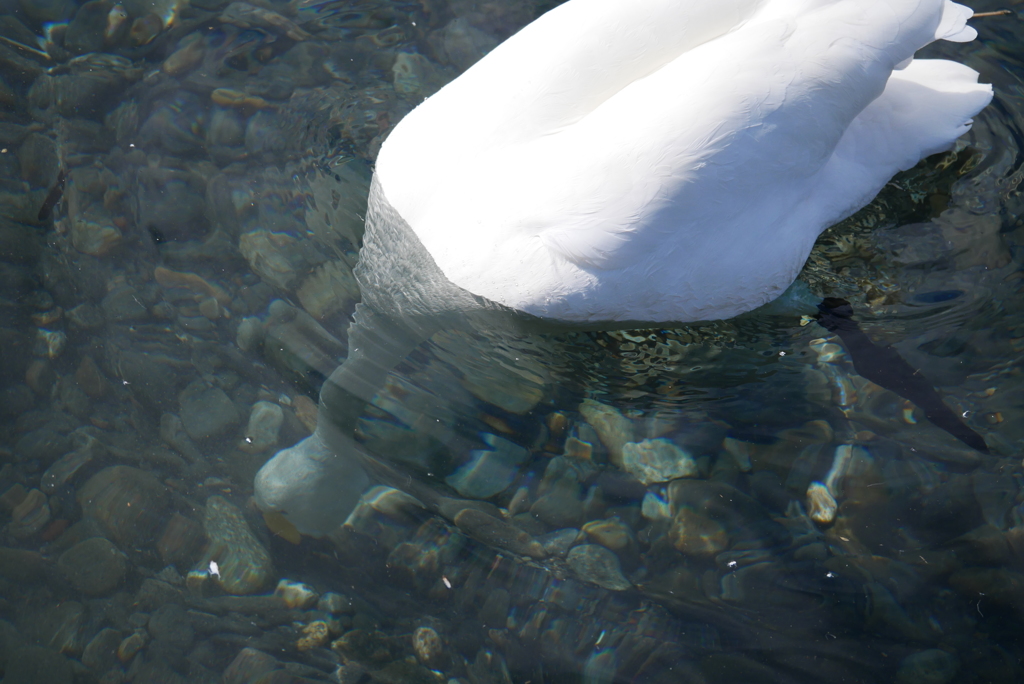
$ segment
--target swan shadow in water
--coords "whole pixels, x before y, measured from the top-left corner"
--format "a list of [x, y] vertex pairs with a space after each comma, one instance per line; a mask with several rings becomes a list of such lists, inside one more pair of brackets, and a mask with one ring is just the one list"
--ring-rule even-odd
[[965, 424], [955, 412], [946, 405], [932, 384], [921, 373], [904, 360], [896, 350], [889, 346], [875, 344], [859, 327], [853, 316], [853, 306], [843, 298], [825, 298], [818, 306], [817, 322], [831, 332], [837, 334], [849, 353], [855, 370], [864, 378], [912, 402], [922, 409], [929, 421], [970, 447], [987, 455], [989, 450], [982, 436]]

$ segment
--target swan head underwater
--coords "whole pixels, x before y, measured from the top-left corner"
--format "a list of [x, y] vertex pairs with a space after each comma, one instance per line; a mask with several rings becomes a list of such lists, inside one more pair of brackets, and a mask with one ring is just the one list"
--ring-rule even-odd
[[[949, 0], [739, 0], [680, 2], [673, 0], [569, 0], [524, 28], [406, 116], [383, 144], [376, 165], [371, 213], [382, 205], [406, 223], [446, 279], [459, 288], [516, 311], [566, 323], [679, 322], [729, 318], [774, 300], [795, 280], [820, 232], [865, 206], [896, 172], [912, 167], [925, 156], [949, 149], [992, 98], [991, 85], [979, 84], [974, 69], [946, 60], [914, 60], [914, 52], [936, 40], [970, 41], [977, 33], [965, 24], [974, 11]], [[375, 240], [375, 223], [371, 214], [365, 241]]]
[[301, 532], [321, 537], [337, 528], [356, 504], [373, 465], [353, 438], [356, 420], [394, 366], [433, 332], [456, 327], [515, 331], [522, 322], [608, 329], [730, 318], [778, 298], [795, 280], [820, 232], [865, 206], [895, 173], [953, 145], [992, 98], [991, 86], [977, 83], [978, 73], [954, 61], [913, 59], [915, 52], [935, 40], [970, 41], [977, 33], [966, 24], [973, 10], [946, 0], [568, 0], [520, 31], [407, 115], [384, 142], [376, 163], [356, 277], [363, 297], [348, 333], [350, 354], [322, 387], [317, 434], [268, 460], [256, 478], [255, 499], [265, 512], [281, 513]]

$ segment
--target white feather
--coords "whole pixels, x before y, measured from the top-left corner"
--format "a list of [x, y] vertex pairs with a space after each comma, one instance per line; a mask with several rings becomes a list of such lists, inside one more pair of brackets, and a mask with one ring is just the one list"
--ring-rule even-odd
[[867, 203], [894, 173], [951, 144], [969, 128], [971, 118], [991, 100], [991, 86], [978, 84], [975, 71], [948, 61], [911, 61], [915, 51], [936, 39], [971, 40], [970, 9], [944, 0], [571, 0], [526, 27], [406, 117], [385, 142], [377, 162], [377, 184], [387, 201], [410, 226], [449, 281], [473, 293], [535, 316], [578, 322], [613, 320], [682, 321], [730, 317], [772, 300], [795, 279], [819, 232]]

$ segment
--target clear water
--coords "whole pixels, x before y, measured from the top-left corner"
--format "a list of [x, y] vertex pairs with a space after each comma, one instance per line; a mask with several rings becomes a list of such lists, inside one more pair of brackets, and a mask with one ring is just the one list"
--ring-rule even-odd
[[[0, 660], [6, 682], [619, 682], [1012, 682], [1021, 680], [1024, 541], [1020, 352], [1024, 345], [1020, 240], [1022, 26], [1017, 15], [975, 20], [980, 40], [925, 50], [966, 62], [995, 86], [996, 98], [957, 148], [897, 177], [870, 206], [822, 236], [798, 282], [782, 300], [744, 317], [671, 330], [512, 334], [508, 330], [459, 327], [433, 331], [401, 354], [356, 423], [357, 457], [374, 485], [347, 521], [324, 538], [301, 537], [251, 502], [254, 475], [270, 457], [311, 434], [320, 387], [349, 352], [348, 326], [360, 295], [353, 279], [372, 161], [383, 137], [405, 113], [492, 46], [555, 3], [474, 1], [263, 3], [128, 1], [1, 0], [0, 13]], [[825, 295], [849, 299], [862, 329], [918, 369], [992, 452], [982, 455], [935, 426], [912, 403], [859, 377], [840, 341], [808, 317]], [[280, 580], [305, 583], [319, 599], [270, 598]], [[630, 463], [644, 449], [668, 454], [666, 465], [647, 472]], [[814, 503], [826, 487], [837, 509]]]

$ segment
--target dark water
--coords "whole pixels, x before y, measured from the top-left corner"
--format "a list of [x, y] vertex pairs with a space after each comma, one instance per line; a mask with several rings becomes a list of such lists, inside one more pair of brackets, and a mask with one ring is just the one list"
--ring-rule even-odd
[[[995, 86], [995, 99], [956, 148], [896, 177], [869, 207], [822, 235], [797, 283], [781, 301], [740, 318], [672, 330], [511, 334], [506, 330], [461, 327], [434, 331], [398, 353], [371, 402], [353, 414], [356, 441], [343, 456], [361, 465], [323, 502], [342, 516], [323, 537], [300, 536], [278, 515], [264, 515], [252, 500], [254, 475], [269, 458], [311, 436], [320, 388], [349, 352], [349, 323], [361, 295], [354, 279], [372, 164], [383, 137], [411, 108], [554, 2], [515, 1], [301, 2], [0, 0], [0, 541], [0, 664], [5, 684], [28, 682], [587, 682], [900, 682], [1016, 682], [1024, 678], [1024, 519], [1021, 452], [1024, 403], [1020, 204], [1024, 26], [1016, 15], [975, 20], [979, 41], [931, 46], [924, 53], [965, 61]], [[965, 424], [984, 437], [991, 454], [975, 451], [929, 422], [919, 407], [857, 375], [840, 340], [808, 317], [825, 295], [850, 300], [861, 329], [921, 371]]]

